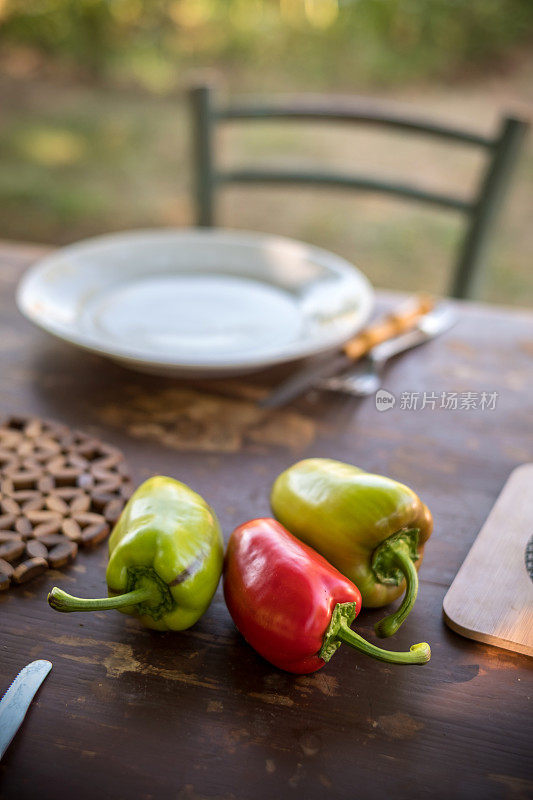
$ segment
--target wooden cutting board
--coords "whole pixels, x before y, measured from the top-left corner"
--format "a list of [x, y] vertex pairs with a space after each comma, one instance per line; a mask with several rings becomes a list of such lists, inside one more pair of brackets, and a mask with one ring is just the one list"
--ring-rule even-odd
[[512, 472], [443, 601], [444, 618], [449, 627], [463, 636], [500, 647], [533, 656], [533, 581], [530, 574], [533, 557], [533, 547], [530, 543], [533, 533], [533, 464], [524, 464]]

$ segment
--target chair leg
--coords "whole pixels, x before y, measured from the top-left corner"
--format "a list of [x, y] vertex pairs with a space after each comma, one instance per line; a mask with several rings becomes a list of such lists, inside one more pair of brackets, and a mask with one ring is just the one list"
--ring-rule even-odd
[[505, 118], [502, 123], [501, 130], [493, 146], [493, 156], [482, 179], [478, 195], [462, 245], [450, 293], [453, 298], [472, 298], [479, 287], [481, 262], [485, 257], [489, 236], [492, 231], [496, 215], [500, 208], [523, 140], [529, 126], [527, 122], [513, 118]]
[[215, 181], [213, 163], [213, 148], [212, 144], [213, 130], [212, 91], [208, 85], [199, 85], [192, 88], [188, 91], [192, 115], [192, 145], [194, 180], [195, 222], [198, 226], [209, 227], [214, 225], [214, 206], [213, 199]]

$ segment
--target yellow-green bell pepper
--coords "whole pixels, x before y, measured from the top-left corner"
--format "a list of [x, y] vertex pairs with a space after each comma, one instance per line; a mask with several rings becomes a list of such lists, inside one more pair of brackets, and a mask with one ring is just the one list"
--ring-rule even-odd
[[223, 539], [216, 515], [203, 498], [184, 484], [172, 478], [157, 475], [144, 482], [134, 493], [125, 507], [109, 539], [109, 560], [106, 573], [109, 597], [95, 600], [75, 598], [55, 587], [48, 596], [48, 601], [54, 609], [65, 612], [115, 609], [138, 618], [144, 626], [158, 630], [184, 630], [194, 624], [208, 608], [221, 576], [223, 561]]
[[409, 613], [416, 599], [418, 584], [417, 570], [422, 562], [424, 546], [432, 531], [432, 517], [430, 511], [410, 488], [390, 478], [368, 473], [357, 467], [329, 459], [313, 458], [297, 463], [278, 476], [272, 488], [271, 503], [275, 517], [294, 535], [315, 549], [360, 589], [364, 606], [379, 607], [391, 603], [405, 591], [405, 596], [400, 608], [375, 626], [379, 636], [390, 636], [397, 630]]

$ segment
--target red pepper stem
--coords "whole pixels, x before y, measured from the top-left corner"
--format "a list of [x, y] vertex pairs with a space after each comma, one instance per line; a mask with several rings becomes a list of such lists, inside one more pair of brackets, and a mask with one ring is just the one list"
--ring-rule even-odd
[[397, 652], [384, 650], [370, 643], [356, 633], [350, 626], [356, 615], [357, 608], [355, 602], [339, 603], [334, 608], [329, 625], [325, 634], [322, 647], [318, 655], [327, 663], [343, 642], [373, 658], [389, 663], [406, 664], [423, 664], [430, 660], [431, 655], [430, 646], [426, 643], [415, 644], [411, 647], [409, 652]]
[[350, 646], [376, 659], [387, 663], [404, 664], [424, 664], [430, 660], [431, 653], [429, 645], [426, 643], [413, 644], [408, 652], [398, 652], [385, 650], [374, 645], [367, 641], [350, 628], [346, 622], [342, 620], [336, 633], [337, 637]]
[[402, 603], [396, 611], [381, 620], [375, 625], [374, 629], [377, 635], [382, 638], [389, 637], [396, 633], [407, 617], [412, 609], [416, 600], [418, 591], [418, 574], [408, 549], [406, 545], [399, 541], [390, 548], [390, 556], [394, 562], [404, 575], [406, 583], [406, 589]]
[[129, 606], [134, 606], [150, 599], [153, 595], [153, 591], [150, 587], [146, 587], [138, 589], [113, 597], [97, 599], [90, 599], [78, 598], [71, 595], [56, 587], [54, 587], [48, 595], [48, 602], [52, 608], [60, 612], [93, 611], [123, 608]]

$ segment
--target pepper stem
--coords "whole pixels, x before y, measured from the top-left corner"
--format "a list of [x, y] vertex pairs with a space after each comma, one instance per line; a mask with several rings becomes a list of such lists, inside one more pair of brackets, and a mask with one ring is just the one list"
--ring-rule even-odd
[[388, 637], [394, 634], [409, 614], [416, 600], [418, 589], [418, 576], [415, 564], [419, 559], [418, 544], [419, 529], [414, 528], [400, 530], [382, 542], [374, 552], [372, 558], [372, 569], [377, 579], [380, 583], [398, 586], [405, 580], [406, 590], [401, 606], [394, 612], [376, 624], [375, 629], [376, 634], [381, 637]]
[[396, 633], [409, 614], [413, 607], [417, 597], [418, 589], [418, 574], [407, 546], [402, 540], [397, 540], [389, 549], [390, 556], [395, 565], [401, 570], [406, 582], [406, 589], [402, 603], [397, 610], [381, 620], [375, 625], [374, 629], [377, 635], [382, 638], [389, 637]]
[[359, 635], [348, 626], [344, 620], [342, 620], [337, 633], [338, 638], [358, 650], [378, 660], [389, 663], [400, 664], [423, 664], [429, 661], [431, 656], [431, 651], [428, 643], [420, 643], [412, 645], [408, 652], [387, 651], [372, 644]]
[[61, 612], [92, 611], [114, 609], [135, 605], [144, 602], [152, 597], [154, 593], [152, 589], [146, 586], [114, 597], [95, 599], [90, 599], [78, 598], [71, 595], [56, 587], [52, 589], [47, 598], [49, 605], [54, 609]]
[[357, 605], [354, 601], [346, 603], [338, 603], [334, 608], [330, 622], [325, 634], [319, 656], [327, 663], [343, 642], [360, 651], [378, 660], [389, 663], [404, 664], [423, 664], [430, 660], [431, 652], [428, 643], [421, 643], [413, 645], [408, 652], [401, 652], [387, 651], [372, 644], [353, 631], [350, 626], [357, 614]]

